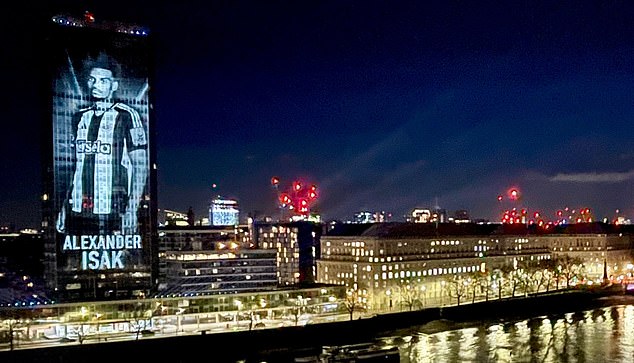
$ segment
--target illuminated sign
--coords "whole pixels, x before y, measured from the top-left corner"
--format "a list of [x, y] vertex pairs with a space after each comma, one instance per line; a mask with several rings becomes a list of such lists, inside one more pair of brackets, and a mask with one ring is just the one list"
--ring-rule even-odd
[[50, 59], [53, 64], [52, 126], [53, 148], [53, 206], [58, 272], [74, 273], [96, 271], [129, 272], [150, 270], [150, 178], [150, 148], [151, 139], [149, 131], [149, 46], [146, 38], [109, 31], [84, 28], [59, 28], [50, 50]]
[[228, 199], [214, 199], [211, 206], [210, 211], [210, 221], [212, 225], [217, 226], [222, 226], [237, 225], [239, 222], [239, 211], [237, 201]]

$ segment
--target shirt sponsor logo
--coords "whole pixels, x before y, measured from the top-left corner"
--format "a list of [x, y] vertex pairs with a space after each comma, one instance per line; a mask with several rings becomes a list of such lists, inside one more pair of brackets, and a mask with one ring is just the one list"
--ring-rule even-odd
[[78, 153], [89, 154], [111, 154], [111, 150], [112, 148], [111, 144], [107, 143], [103, 143], [99, 140], [93, 141], [81, 140], [77, 140], [76, 144]]

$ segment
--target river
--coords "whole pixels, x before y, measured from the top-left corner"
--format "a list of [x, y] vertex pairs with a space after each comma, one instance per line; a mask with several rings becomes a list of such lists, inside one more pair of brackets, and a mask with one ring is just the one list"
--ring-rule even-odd
[[557, 315], [546, 315], [518, 321], [503, 321], [481, 322], [457, 329], [438, 331], [445, 324], [450, 322], [437, 321], [418, 327], [411, 328], [398, 335], [380, 338], [380, 342], [387, 345], [395, 345], [399, 347], [401, 363], [430, 362], [438, 363], [445, 362], [564, 362], [588, 363], [605, 362], [634, 362], [634, 306], [629, 304], [602, 307], [591, 310]]

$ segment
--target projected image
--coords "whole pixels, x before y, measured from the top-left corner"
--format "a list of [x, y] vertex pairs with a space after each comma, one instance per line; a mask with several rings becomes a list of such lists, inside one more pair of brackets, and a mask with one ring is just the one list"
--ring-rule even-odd
[[55, 227], [59, 235], [59, 251], [68, 258], [64, 270], [81, 270], [124, 269], [130, 266], [142, 265], [142, 252], [145, 239], [143, 225], [149, 224], [149, 211], [144, 202], [147, 198], [149, 165], [147, 70], [133, 53], [133, 48], [87, 49], [79, 48], [66, 48], [54, 83], [53, 122], [55, 185]]

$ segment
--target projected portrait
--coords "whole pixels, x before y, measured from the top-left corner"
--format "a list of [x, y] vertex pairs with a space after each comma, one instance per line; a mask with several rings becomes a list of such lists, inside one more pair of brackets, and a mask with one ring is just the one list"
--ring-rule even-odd
[[145, 238], [142, 225], [149, 223], [149, 210], [142, 207], [148, 190], [149, 158], [147, 76], [139, 67], [121, 62], [131, 59], [121, 52], [109, 52], [104, 49], [73, 49], [60, 69], [55, 85], [53, 130], [54, 134], [56, 213], [55, 228], [59, 234], [60, 252], [68, 257], [66, 266], [70, 269], [89, 270], [124, 269], [129, 265], [139, 265]]

